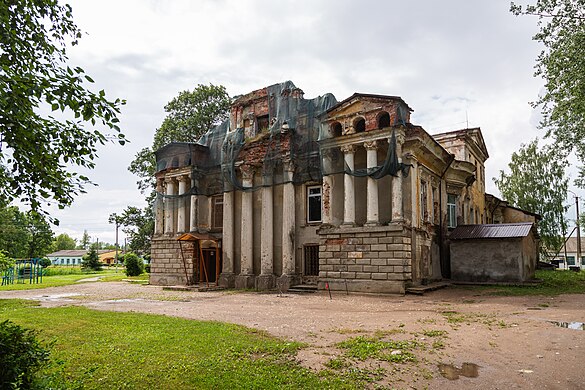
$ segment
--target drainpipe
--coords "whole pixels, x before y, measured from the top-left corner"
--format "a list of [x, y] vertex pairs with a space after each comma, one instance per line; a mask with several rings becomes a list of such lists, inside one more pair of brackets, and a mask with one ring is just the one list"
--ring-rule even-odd
[[[442, 183], [445, 175], [448, 170], [455, 159], [455, 155], [451, 153], [451, 157], [445, 169], [440, 177], [439, 195], [440, 211], [439, 226], [440, 236], [440, 247], [439, 245], [440, 255], [441, 273], [444, 278], [451, 278], [450, 269], [450, 262], [448, 265], [444, 258], [445, 256], [445, 249], [444, 249], [446, 237], [443, 228], [443, 212]], [[450, 255], [449, 258], [450, 261]]]

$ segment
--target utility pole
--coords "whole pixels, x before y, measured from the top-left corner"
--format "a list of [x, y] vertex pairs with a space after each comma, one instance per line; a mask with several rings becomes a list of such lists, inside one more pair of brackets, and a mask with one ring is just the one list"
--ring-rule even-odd
[[581, 245], [580, 228], [580, 224], [579, 203], [579, 197], [575, 195], [576, 209], [576, 213], [577, 239], [577, 260], [574, 265], [581, 267]]

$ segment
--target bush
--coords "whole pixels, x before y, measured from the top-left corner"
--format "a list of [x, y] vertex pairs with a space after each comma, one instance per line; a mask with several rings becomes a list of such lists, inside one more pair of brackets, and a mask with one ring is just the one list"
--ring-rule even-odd
[[10, 258], [6, 255], [4, 251], [0, 250], [0, 274], [1, 274], [5, 271], [14, 266], [14, 260]]
[[126, 275], [129, 276], [138, 276], [144, 272], [144, 265], [143, 260], [133, 253], [129, 253], [125, 255], [125, 259]]
[[151, 268], [150, 264], [146, 264], [145, 267], [145, 272], [150, 273], [150, 268]]
[[35, 378], [35, 372], [49, 363], [49, 350], [40, 344], [36, 337], [36, 332], [22, 327], [7, 320], [0, 323], [0, 389], [29, 389], [34, 388], [35, 383], [39, 378]]
[[52, 264], [51, 260], [45, 257], [43, 258], [41, 258], [39, 262], [40, 262], [40, 265], [44, 268], [46, 268], [52, 265]]
[[102, 271], [102, 264], [99, 260], [99, 256], [95, 247], [96, 246], [92, 246], [87, 254], [83, 256], [82, 261], [82, 269], [85, 271]]

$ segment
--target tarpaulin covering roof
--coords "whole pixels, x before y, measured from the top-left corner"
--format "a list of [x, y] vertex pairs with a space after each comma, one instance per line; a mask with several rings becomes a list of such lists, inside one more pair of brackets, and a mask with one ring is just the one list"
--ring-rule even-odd
[[521, 223], [496, 224], [474, 225], [461, 225], [455, 228], [451, 233], [449, 237], [452, 240], [479, 239], [510, 238], [519, 238], [528, 236], [533, 226], [532, 222], [525, 222]]

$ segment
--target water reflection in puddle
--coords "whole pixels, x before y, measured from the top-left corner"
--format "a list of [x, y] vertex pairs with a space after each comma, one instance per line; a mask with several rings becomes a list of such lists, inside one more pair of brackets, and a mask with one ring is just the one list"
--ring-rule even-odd
[[472, 363], [463, 363], [461, 368], [459, 368], [454, 365], [441, 363], [438, 366], [440, 372], [442, 376], [448, 379], [453, 380], [459, 379], [460, 376], [463, 376], [473, 378], [478, 377], [479, 373], [479, 365]]
[[555, 325], [564, 328], [578, 330], [585, 330], [585, 323], [581, 322], [572, 322], [552, 321], [548, 321]]

